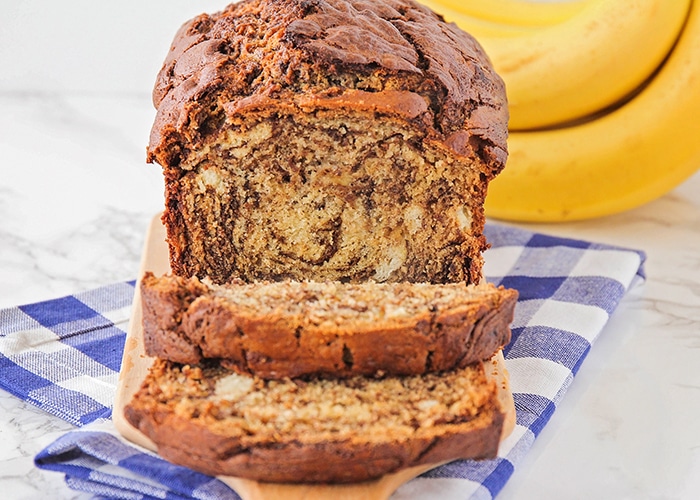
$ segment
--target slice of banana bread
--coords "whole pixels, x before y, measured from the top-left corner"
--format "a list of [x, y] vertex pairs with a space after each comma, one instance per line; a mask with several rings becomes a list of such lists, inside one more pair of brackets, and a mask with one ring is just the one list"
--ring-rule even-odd
[[148, 149], [148, 161], [162, 165], [165, 179], [165, 223], [173, 273], [177, 275], [207, 277], [220, 284], [237, 277], [246, 281], [283, 279], [352, 281], [479, 282], [485, 241], [483, 204], [488, 184], [505, 166], [508, 113], [504, 85], [475, 39], [413, 0], [243, 0], [216, 14], [198, 16], [180, 28], [158, 77], [153, 96], [157, 112]]
[[483, 283], [479, 285], [451, 284], [381, 283], [341, 284], [337, 282], [276, 282], [218, 285], [195, 278], [188, 279], [167, 275], [159, 278], [148, 272], [141, 281], [141, 295], [143, 303], [144, 344], [148, 355], [183, 363], [198, 363], [204, 358], [221, 359], [224, 365], [237, 371], [253, 373], [263, 378], [276, 378], [321, 375], [340, 377], [381, 373], [406, 375], [448, 370], [490, 358], [510, 340], [510, 326], [518, 291]]
[[190, 366], [157, 359], [140, 390], [125, 409], [125, 416], [131, 424], [155, 443], [159, 454], [166, 459], [207, 474], [231, 476], [275, 482], [302, 483], [328, 482], [337, 483], [365, 481], [415, 465], [435, 464], [460, 458], [489, 458], [495, 456], [508, 417], [512, 427], [512, 397], [504, 408], [499, 396], [499, 382], [507, 391], [507, 380], [490, 378], [481, 362], [456, 371], [405, 377], [294, 380], [269, 381], [228, 371], [215, 363]]

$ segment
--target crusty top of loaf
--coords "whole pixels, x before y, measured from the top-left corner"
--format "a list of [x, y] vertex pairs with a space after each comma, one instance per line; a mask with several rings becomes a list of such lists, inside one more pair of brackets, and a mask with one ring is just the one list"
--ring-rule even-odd
[[148, 161], [155, 161], [165, 167], [177, 167], [190, 150], [202, 145], [207, 134], [219, 128], [225, 117], [255, 105], [256, 101], [273, 99], [324, 107], [360, 105], [409, 120], [425, 130], [426, 137], [441, 143], [460, 156], [480, 156], [495, 176], [505, 164], [508, 114], [503, 82], [494, 72], [486, 54], [472, 37], [423, 6], [409, 0], [244, 0], [212, 15], [203, 14], [184, 24], [176, 35], [156, 82], [153, 97], [157, 112], [148, 150]]

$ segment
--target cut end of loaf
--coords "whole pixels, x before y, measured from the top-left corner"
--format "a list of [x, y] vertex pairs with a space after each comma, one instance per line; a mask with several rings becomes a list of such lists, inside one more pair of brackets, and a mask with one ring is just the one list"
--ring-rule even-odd
[[167, 186], [168, 205], [173, 209], [166, 216], [174, 272], [183, 276], [195, 275], [223, 283], [235, 277], [250, 281], [264, 279], [308, 279], [353, 282], [372, 280], [383, 282], [478, 282], [486, 243], [483, 236], [485, 184], [476, 158], [460, 158], [430, 143], [413, 128], [362, 113], [324, 112], [290, 114], [269, 111], [236, 124], [230, 124], [198, 151], [190, 153], [181, 177]]

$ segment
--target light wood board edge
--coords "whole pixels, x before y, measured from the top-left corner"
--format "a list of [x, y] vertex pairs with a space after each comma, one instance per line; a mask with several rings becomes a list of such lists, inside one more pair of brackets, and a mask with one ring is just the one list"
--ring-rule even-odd
[[170, 270], [165, 229], [158, 215], [152, 219], [146, 234], [138, 278], [136, 283], [131, 315], [127, 334], [114, 404], [113, 415], [113, 420], [116, 430], [126, 439], [136, 444], [152, 451], [157, 451], [157, 447], [152, 441], [126, 421], [124, 414], [124, 408], [140, 387], [154, 359], [146, 356], [143, 344], [143, 336], [141, 320], [142, 314], [142, 308], [140, 292], [140, 281], [146, 271], [151, 271], [157, 275], [167, 274]]

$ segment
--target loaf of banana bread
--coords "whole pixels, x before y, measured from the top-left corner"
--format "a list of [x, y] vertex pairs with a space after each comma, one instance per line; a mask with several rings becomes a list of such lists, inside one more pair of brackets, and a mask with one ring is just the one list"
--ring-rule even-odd
[[157, 277], [148, 272], [141, 281], [144, 341], [146, 354], [181, 363], [200, 363], [204, 358], [219, 359], [227, 367], [239, 372], [253, 373], [262, 378], [278, 378], [317, 375], [344, 377], [382, 373], [404, 375], [443, 371], [489, 359], [510, 340], [510, 328], [518, 291], [484, 283], [477, 285], [453, 284], [377, 283], [343, 284], [336, 282], [281, 282], [213, 284], [209, 281], [168, 275]]
[[353, 282], [479, 282], [485, 249], [483, 204], [488, 184], [505, 165], [508, 115], [504, 85], [475, 39], [413, 0], [242, 0], [213, 15], [203, 14], [186, 23], [177, 33], [152, 93], [157, 111], [148, 149], [148, 161], [162, 165], [165, 181], [165, 221], [172, 269], [176, 275], [207, 277], [219, 284], [237, 277], [246, 281], [282, 279]]
[[205, 473], [276, 482], [337, 483], [364, 481], [416, 465], [495, 456], [502, 436], [512, 428], [514, 409], [505, 374], [494, 380], [490, 358], [508, 341], [517, 292], [482, 283], [484, 203], [489, 184], [506, 164], [508, 115], [504, 85], [475, 39], [413, 0], [241, 0], [214, 14], [203, 14], [184, 24], [176, 35], [157, 80], [152, 99], [157, 110], [148, 148], [148, 161], [161, 165], [165, 181], [165, 224], [172, 276], [144, 275], [140, 285], [145, 352], [155, 358], [142, 387], [125, 407], [126, 420], [155, 444], [161, 457]]

